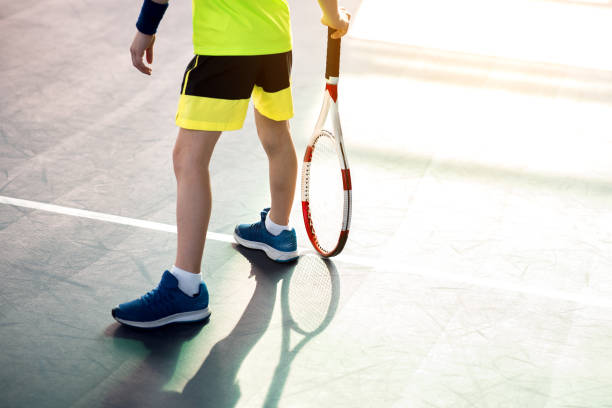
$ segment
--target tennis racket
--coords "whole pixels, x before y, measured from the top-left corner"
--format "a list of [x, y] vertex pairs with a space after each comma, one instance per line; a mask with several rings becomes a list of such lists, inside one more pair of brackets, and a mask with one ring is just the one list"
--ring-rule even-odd
[[338, 306], [340, 285], [337, 271], [332, 261], [321, 257], [317, 254], [312, 253], [301, 255], [296, 266], [284, 276], [281, 290], [282, 338], [281, 355], [263, 406], [267, 408], [277, 408], [290, 372], [292, 362], [305, 345], [329, 326], [336, 312]]
[[326, 83], [322, 107], [313, 133], [306, 150], [303, 163], [301, 188], [303, 217], [307, 233], [314, 248], [324, 257], [330, 257], [339, 254], [345, 246], [348, 236], [351, 218], [352, 192], [350, 172], [344, 146], [337, 104], [341, 39], [331, 39], [332, 28], [328, 28], [326, 71]]

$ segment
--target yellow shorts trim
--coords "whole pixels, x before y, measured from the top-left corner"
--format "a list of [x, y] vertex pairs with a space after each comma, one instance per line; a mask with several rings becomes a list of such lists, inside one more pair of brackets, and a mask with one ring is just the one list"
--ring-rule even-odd
[[254, 86], [252, 97], [255, 108], [263, 115], [273, 120], [279, 121], [288, 120], [294, 116], [291, 87], [286, 88], [280, 91], [271, 93], [265, 92], [260, 86]]
[[236, 130], [242, 128], [249, 102], [250, 99], [230, 100], [202, 97], [182, 94], [179, 99], [176, 121], [177, 126], [187, 129], [198, 130], [221, 131]]
[[[176, 125], [186, 129], [198, 130], [219, 131], [237, 130], [242, 128], [248, 107], [249, 99], [231, 100], [203, 97], [181, 94], [176, 115]], [[263, 115], [273, 120], [278, 121], [288, 120], [294, 116], [291, 88], [289, 87], [277, 92], [270, 93], [266, 92], [259, 86], [254, 86], [252, 97], [255, 108]]]

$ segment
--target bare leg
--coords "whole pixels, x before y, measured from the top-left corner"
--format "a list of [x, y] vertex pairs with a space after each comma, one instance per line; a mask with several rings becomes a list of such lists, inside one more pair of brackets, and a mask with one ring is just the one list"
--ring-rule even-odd
[[271, 196], [271, 209], [268, 217], [275, 223], [281, 225], [288, 225], [295, 192], [297, 173], [297, 158], [292, 140], [288, 121], [275, 121], [264, 116], [255, 109], [255, 120], [259, 137], [269, 160], [269, 173]]
[[212, 153], [221, 133], [217, 131], [199, 131], [180, 128], [173, 153], [174, 170], [177, 181], [177, 219], [178, 241], [175, 265], [180, 268], [193, 273], [199, 273], [200, 271], [205, 239], [211, 212], [212, 201], [209, 170], [208, 169]]

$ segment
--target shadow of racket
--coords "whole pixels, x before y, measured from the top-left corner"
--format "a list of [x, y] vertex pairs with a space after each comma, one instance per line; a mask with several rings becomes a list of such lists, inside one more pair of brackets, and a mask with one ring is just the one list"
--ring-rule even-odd
[[[325, 330], [331, 322], [337, 310], [340, 292], [340, 283], [336, 267], [330, 259], [323, 258], [314, 252], [302, 254], [298, 260], [296, 267], [284, 276], [281, 291], [282, 335], [281, 356], [277, 366], [263, 406], [267, 408], [277, 407], [288, 377], [292, 362], [300, 351], [315, 337]], [[292, 337], [298, 337], [299, 341], [291, 348]]]

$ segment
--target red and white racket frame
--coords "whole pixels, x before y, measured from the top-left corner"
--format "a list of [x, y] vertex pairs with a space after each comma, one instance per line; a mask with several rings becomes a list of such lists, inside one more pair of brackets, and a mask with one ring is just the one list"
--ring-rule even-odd
[[[328, 77], [325, 90], [323, 104], [316, 125], [305, 152], [302, 169], [301, 192], [303, 218], [308, 236], [315, 249], [324, 257], [331, 257], [340, 253], [347, 242], [351, 219], [352, 201], [352, 191], [350, 171], [344, 148], [344, 144], [337, 103], [338, 93], [337, 87], [339, 77]], [[340, 174], [330, 174], [329, 177], [341, 177], [344, 193], [342, 224], [337, 244], [333, 249], [325, 249], [320, 246], [312, 220], [309, 202], [309, 185], [311, 161], [316, 141], [320, 137], [331, 137], [335, 142], [339, 163]], [[323, 127], [329, 115], [333, 133], [323, 129]]]

